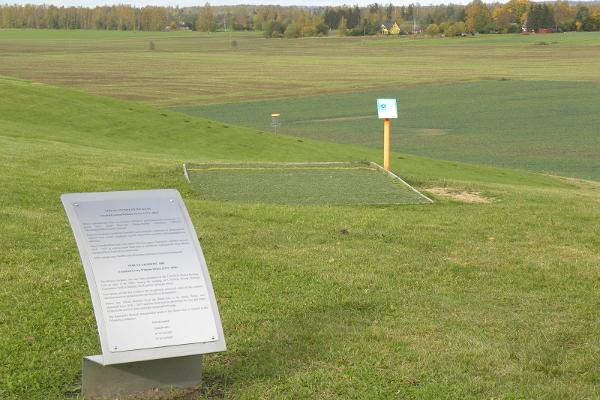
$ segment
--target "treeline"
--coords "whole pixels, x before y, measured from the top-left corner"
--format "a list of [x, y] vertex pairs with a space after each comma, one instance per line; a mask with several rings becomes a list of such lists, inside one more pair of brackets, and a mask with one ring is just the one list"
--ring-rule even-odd
[[325, 7], [259, 6], [244, 5], [211, 7], [207, 2], [203, 7], [146, 7], [140, 8], [124, 5], [89, 8], [83, 7], [58, 7], [50, 5], [0, 5], [0, 28], [79, 29], [149, 31], [178, 30], [186, 29], [204, 31], [231, 30], [247, 30], [262, 31], [268, 37], [294, 37], [327, 35], [331, 29], [342, 35], [407, 34], [422, 33], [451, 36], [469, 33], [506, 33], [526, 31], [600, 31], [600, 2], [574, 3], [562, 1], [540, 3], [527, 0], [511, 0], [507, 3], [486, 4], [479, 0], [475, 0], [466, 6], [453, 4], [433, 6], [420, 6], [413, 4], [406, 6], [383, 5], [374, 3], [366, 7], [352, 6]]
[[120, 6], [88, 8], [82, 7], [61, 7], [41, 5], [2, 5], [0, 9], [0, 28], [69, 29], [127, 30], [159, 31], [164, 29], [170, 21], [176, 21], [177, 17], [170, 8], [158, 7], [151, 7], [137, 8], [129, 6]]

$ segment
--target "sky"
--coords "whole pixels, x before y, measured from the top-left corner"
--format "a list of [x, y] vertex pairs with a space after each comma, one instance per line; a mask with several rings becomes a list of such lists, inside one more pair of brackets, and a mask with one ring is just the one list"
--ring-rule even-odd
[[364, 6], [377, 2], [381, 4], [386, 4], [391, 3], [397, 6], [406, 5], [419, 2], [422, 5], [427, 5], [446, 4], [450, 3], [457, 4], [467, 4], [472, 0], [362, 0], [261, 0], [0, 0], [0, 4], [50, 4], [58, 6], [79, 6], [92, 7], [106, 5], [128, 4], [140, 7], [148, 5], [165, 6], [178, 6], [182, 7], [191, 6], [202, 6], [207, 1], [213, 6], [222, 5], [253, 4], [274, 4], [287, 6], [292, 5], [317, 6], [333, 6], [346, 4]]

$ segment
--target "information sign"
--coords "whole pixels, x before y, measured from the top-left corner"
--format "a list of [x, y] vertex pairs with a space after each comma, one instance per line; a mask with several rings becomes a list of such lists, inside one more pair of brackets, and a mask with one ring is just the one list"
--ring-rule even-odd
[[377, 103], [378, 117], [380, 119], [387, 119], [394, 118], [392, 119], [398, 118], [397, 109], [397, 104], [396, 99], [377, 99]]
[[148, 190], [121, 192], [65, 194], [61, 198], [74, 233], [85, 271], [99, 332], [104, 365], [206, 353], [225, 350], [225, 343], [219, 315], [207, 267], [195, 231], [180, 194], [175, 190]]

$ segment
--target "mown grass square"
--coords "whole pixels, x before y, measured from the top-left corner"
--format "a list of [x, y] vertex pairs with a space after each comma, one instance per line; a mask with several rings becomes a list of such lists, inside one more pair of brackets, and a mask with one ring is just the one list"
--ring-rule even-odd
[[234, 164], [187, 164], [185, 168], [191, 185], [198, 197], [205, 200], [246, 203], [336, 205], [375, 204], [418, 204], [429, 203], [429, 200], [402, 181], [380, 170], [377, 166], [367, 162], [335, 162], [330, 163], [256, 163]]

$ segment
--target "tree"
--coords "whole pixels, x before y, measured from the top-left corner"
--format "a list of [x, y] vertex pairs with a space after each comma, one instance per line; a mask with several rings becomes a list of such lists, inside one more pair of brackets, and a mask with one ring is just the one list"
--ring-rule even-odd
[[567, 25], [573, 18], [573, 13], [572, 9], [568, 3], [560, 0], [558, 0], [555, 4], [553, 8], [555, 22], [557, 31], [559, 29], [566, 29]]
[[591, 17], [590, 12], [588, 7], [583, 6], [578, 8], [575, 18], [576, 22], [577, 30], [590, 31], [592, 30], [592, 26], [590, 18]]
[[466, 24], [468, 32], [487, 32], [491, 19], [489, 10], [485, 4], [480, 0], [474, 0], [467, 8], [467, 13]]
[[242, 5], [238, 5], [233, 8], [232, 13], [234, 18], [233, 25], [234, 30], [248, 30], [252, 29], [252, 23], [251, 12], [247, 6]]
[[347, 22], [346, 18], [342, 16], [340, 19], [340, 21], [337, 29], [338, 35], [342, 36], [345, 35], [348, 28], [347, 27]]
[[440, 6], [435, 6], [431, 15], [432, 22], [438, 25], [448, 20], [446, 13], [446, 6], [444, 5], [438, 5]]
[[537, 31], [540, 29], [549, 29], [554, 28], [555, 24], [553, 14], [549, 8], [547, 4], [533, 3], [527, 15], [527, 26], [529, 30]]
[[[155, 31], [181, 28], [182, 24], [198, 30], [213, 31], [221, 25], [238, 30], [264, 30], [268, 22], [277, 21], [284, 26], [283, 31], [278, 27], [268, 35], [283, 35], [286, 26], [294, 23], [303, 35], [325, 35], [328, 30], [337, 29], [340, 34], [355, 35], [376, 34], [383, 23], [397, 23], [402, 32], [421, 31], [420, 27], [436, 24], [444, 34], [454, 24], [466, 22], [468, 30], [475, 32], [519, 32], [528, 21], [531, 29], [552, 28], [558, 30], [582, 30], [591, 31], [600, 30], [600, 3], [592, 1], [575, 5], [566, 0], [545, 3], [529, 0], [508, 0], [506, 4], [492, 3], [483, 4], [483, 0], [468, 0], [473, 2], [466, 6], [452, 4], [421, 7], [418, 3], [397, 7], [390, 3], [373, 3], [365, 7], [333, 6], [321, 8], [286, 6], [219, 6], [218, 11], [207, 2], [204, 7], [163, 7], [149, 6], [138, 8], [126, 5], [100, 6], [92, 8], [25, 5], [0, 5], [0, 28], [135, 30]], [[457, 34], [462, 32], [456, 24]]]
[[380, 25], [380, 23], [384, 17], [385, 11], [378, 3], [373, 3], [367, 6], [367, 11], [368, 11], [366, 15], [367, 23], [369, 24]]
[[399, 25], [402, 24], [403, 20], [401, 9], [398, 7], [394, 7], [394, 12], [392, 18], [393, 22], [394, 22]]
[[503, 6], [508, 10], [511, 15], [511, 23], [518, 23], [523, 24], [526, 20], [526, 14], [530, 8], [531, 4], [528, 0], [511, 0]]
[[596, 7], [592, 9], [590, 16], [590, 22], [592, 30], [596, 31], [600, 31], [600, 9], [597, 5]]
[[214, 15], [211, 7], [209, 3], [207, 2], [198, 16], [196, 20], [196, 25], [195, 23], [196, 30], [204, 32], [212, 32], [216, 30], [216, 24], [214, 19]]
[[512, 16], [510, 11], [508, 7], [504, 6], [499, 6], [494, 9], [492, 13], [492, 17], [499, 31], [503, 33], [507, 33], [510, 29], [512, 21]]
[[544, 3], [542, 6], [543, 11], [542, 14], [542, 27], [546, 29], [552, 29], [554, 28], [556, 24], [555, 23], [554, 14], [552, 9], [549, 5]]
[[332, 29], [337, 29], [340, 23], [341, 18], [343, 18], [338, 10], [328, 7], [325, 10], [323, 17], [324, 18], [324, 22]]
[[[167, 23], [166, 13], [164, 8], [160, 7], [152, 7], [148, 6], [143, 8], [140, 19], [141, 29], [149, 31], [159, 31], [164, 29]], [[105, 15], [104, 21], [105, 25], [105, 29], [115, 29], [115, 28]]]
[[269, 7], [267, 6], [260, 6], [256, 9], [255, 14], [253, 20], [254, 29], [258, 31], [264, 30], [265, 27], [268, 21]]
[[543, 16], [542, 15], [541, 4], [538, 7], [538, 4], [532, 4], [527, 14], [527, 20], [526, 22], [528, 30], [534, 31], [534, 32], [541, 28], [542, 20]]
[[357, 4], [350, 10], [349, 11], [349, 15], [347, 20], [348, 28], [351, 28], [349, 29], [355, 28], [359, 26], [361, 21], [361, 11]]

